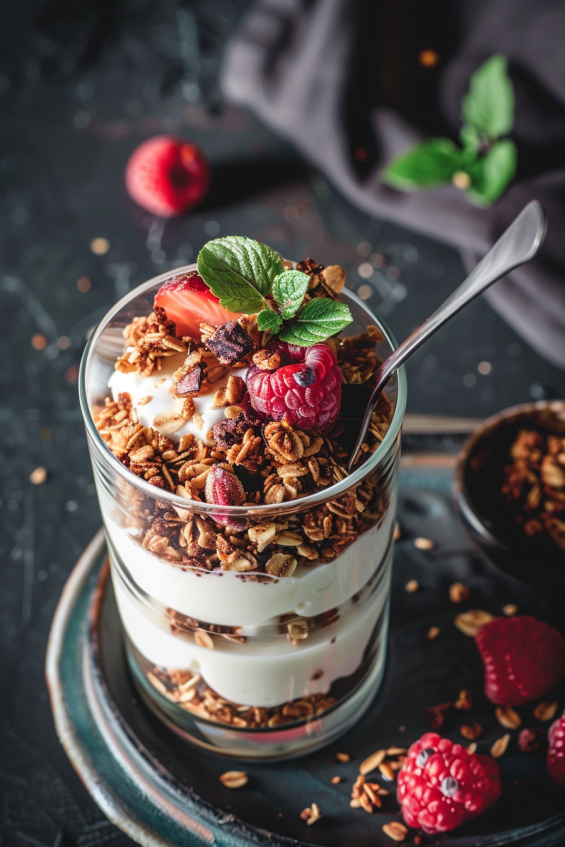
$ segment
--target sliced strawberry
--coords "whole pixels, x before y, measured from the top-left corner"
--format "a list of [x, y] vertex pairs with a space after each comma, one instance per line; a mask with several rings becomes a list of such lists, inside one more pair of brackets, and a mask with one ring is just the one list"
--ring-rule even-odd
[[220, 326], [230, 321], [239, 319], [240, 315], [231, 312], [221, 306], [219, 299], [210, 291], [196, 270], [188, 273], [175, 276], [163, 284], [155, 296], [155, 305], [164, 308], [168, 318], [176, 323], [177, 337], [188, 336], [195, 338], [200, 338], [200, 323], [205, 322], [215, 326]]

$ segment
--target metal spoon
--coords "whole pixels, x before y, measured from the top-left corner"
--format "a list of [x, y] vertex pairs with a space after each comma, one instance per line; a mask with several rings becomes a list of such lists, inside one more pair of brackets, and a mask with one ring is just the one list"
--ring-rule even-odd
[[357, 456], [364, 441], [371, 417], [381, 393], [389, 379], [416, 349], [465, 306], [501, 277], [534, 257], [544, 240], [546, 229], [546, 216], [540, 203], [534, 200], [527, 205], [470, 274], [448, 299], [385, 360], [376, 371], [373, 378], [375, 386], [364, 416], [360, 433], [351, 456], [348, 468], [350, 474], [354, 467]]

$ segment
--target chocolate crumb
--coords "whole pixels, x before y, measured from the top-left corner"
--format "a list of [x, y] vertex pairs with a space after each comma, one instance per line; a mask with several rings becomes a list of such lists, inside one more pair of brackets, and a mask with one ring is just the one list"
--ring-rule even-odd
[[252, 339], [237, 321], [230, 321], [217, 329], [212, 336], [205, 341], [205, 347], [215, 355], [222, 365], [232, 365], [239, 361], [254, 349], [254, 343]]
[[440, 704], [426, 707], [425, 712], [425, 719], [431, 728], [432, 729], [437, 730], [443, 727], [449, 710], [452, 705], [451, 701]]
[[203, 379], [204, 371], [207, 366], [203, 363], [198, 363], [184, 374], [181, 378], [175, 385], [175, 391], [176, 395], [183, 397], [199, 391], [201, 387]]
[[538, 747], [538, 743], [535, 730], [526, 728], [519, 733], [517, 744], [520, 751], [525, 752], [530, 752]]
[[212, 432], [214, 441], [219, 448], [226, 451], [235, 445], [243, 443], [244, 436], [251, 425], [245, 414], [241, 413], [235, 419], [227, 419], [214, 425]]

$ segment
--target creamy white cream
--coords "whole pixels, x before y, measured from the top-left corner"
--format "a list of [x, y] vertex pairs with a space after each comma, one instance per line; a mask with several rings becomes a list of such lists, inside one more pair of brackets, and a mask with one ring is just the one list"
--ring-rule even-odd
[[[108, 383], [114, 400], [122, 393], [129, 393], [141, 426], [154, 426], [153, 421], [157, 415], [172, 408], [174, 399], [170, 391], [173, 385], [173, 373], [181, 367], [185, 360], [185, 354], [179, 354], [164, 359], [161, 370], [145, 378], [137, 373], [123, 373], [115, 370]], [[247, 369], [241, 368], [224, 377], [194, 397], [195, 413], [203, 419], [201, 428], [194, 417], [169, 437], [176, 442], [182, 436], [190, 433], [203, 440], [210, 429], [217, 423], [225, 419], [224, 408], [213, 408], [215, 392], [227, 385], [229, 375], [236, 375], [244, 378]], [[139, 400], [145, 401], [140, 405]], [[146, 398], [150, 398], [146, 403]]]
[[170, 634], [148, 619], [128, 595], [118, 579], [113, 581], [123, 624], [133, 644], [151, 664], [201, 673], [207, 684], [221, 696], [238, 704], [272, 707], [306, 695], [325, 693], [333, 681], [351, 675], [360, 665], [366, 645], [380, 616], [385, 610], [389, 590], [390, 570], [387, 566], [387, 574], [374, 598], [360, 609], [354, 605], [334, 623], [294, 645], [283, 636], [273, 640], [250, 639], [244, 644], [237, 644], [216, 638], [214, 649], [203, 648], [191, 641]]

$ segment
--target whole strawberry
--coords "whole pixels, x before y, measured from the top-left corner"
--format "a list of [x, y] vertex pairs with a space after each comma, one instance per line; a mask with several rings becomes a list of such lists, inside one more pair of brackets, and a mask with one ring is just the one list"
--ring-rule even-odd
[[494, 703], [504, 705], [520, 705], [542, 696], [552, 688], [565, 673], [565, 641], [558, 631], [547, 623], [526, 615], [507, 618], [496, 618], [480, 628], [475, 640], [483, 661], [485, 673], [484, 687], [487, 698]]
[[254, 365], [249, 368], [246, 379], [251, 405], [264, 419], [278, 421], [284, 420], [289, 424], [303, 430], [323, 434], [329, 431], [337, 420], [340, 409], [342, 376], [334, 351], [325, 343], [321, 342], [308, 347], [300, 347], [280, 342], [276, 348], [281, 356], [282, 366], [273, 371], [263, 370]]
[[210, 181], [210, 171], [208, 163], [201, 151], [194, 145], [175, 137], [167, 136], [157, 136], [142, 143], [132, 154], [127, 164], [125, 178], [127, 190], [134, 201], [151, 213], [165, 217], [177, 216], [191, 208], [201, 201], [207, 192]]
[[495, 760], [488, 756], [472, 754], [461, 745], [430, 732], [425, 734], [409, 748], [407, 757], [398, 775], [397, 796], [405, 823], [412, 827], [420, 827], [428, 834], [450, 831], [490, 809], [502, 795], [499, 767]]
[[549, 747], [547, 759], [547, 767], [550, 776], [557, 786], [565, 790], [565, 709], [563, 713], [551, 726], [548, 733]]

